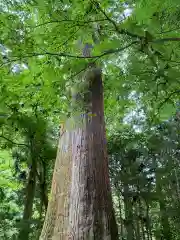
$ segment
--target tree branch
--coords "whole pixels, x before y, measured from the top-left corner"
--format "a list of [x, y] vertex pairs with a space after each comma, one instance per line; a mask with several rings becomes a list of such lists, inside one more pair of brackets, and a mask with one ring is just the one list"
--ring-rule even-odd
[[180, 30], [180, 27], [172, 29], [164, 31], [163, 31], [159, 33], [156, 34], [163, 34], [168, 33], [174, 31]]
[[158, 112], [159, 112], [161, 108], [162, 108], [164, 104], [170, 100], [172, 96], [180, 93], [180, 90], [177, 90], [172, 92], [164, 99], [163, 103], [162, 101], [158, 108]]
[[142, 39], [145, 37], [141, 36], [140, 36], [136, 34], [130, 32], [124, 29], [119, 29], [119, 28], [114, 20], [109, 17], [106, 13], [100, 6], [100, 4], [96, 1], [92, 1], [94, 0], [90, 1], [95, 5], [98, 10], [106, 17], [106, 21], [107, 19], [114, 27], [117, 33], [122, 34], [124, 34], [134, 38]]
[[124, 50], [137, 43], [138, 43], [138, 41], [134, 41], [129, 44], [121, 48], [113, 49], [108, 50], [106, 51], [102, 54], [98, 56], [95, 57], [97, 58], [102, 57], [106, 55], [120, 52]]
[[30, 147], [27, 145], [22, 143], [18, 143], [14, 142], [6, 137], [2, 135], [0, 135], [0, 138], [6, 139], [5, 140], [10, 142], [15, 145], [23, 146]]
[[63, 57], [75, 58], [82, 59], [91, 59], [100, 58], [107, 55], [120, 52], [128, 48], [134, 44], [138, 42], [136, 41], [134, 41], [129, 44], [121, 48], [113, 49], [108, 50], [103, 53], [99, 55], [93, 56], [88, 56], [86, 57], [82, 56], [74, 55], [63, 53], [53, 53], [49, 52], [41, 53], [35, 53], [32, 55], [28, 55], [23, 57], [23, 58], [36, 56], [45, 55], [49, 55]]
[[138, 42], [139, 41], [134, 41], [129, 44], [121, 48], [113, 49], [108, 50], [103, 53], [99, 55], [93, 56], [84, 57], [84, 56], [73, 55], [65, 53], [53, 53], [49, 52], [37, 53], [30, 53], [29, 55], [21, 56], [14, 56], [12, 57], [16, 59], [12, 59], [7, 62], [0, 65], [1, 68], [4, 65], [21, 60], [21, 59], [34, 57], [39, 56], [43, 56], [47, 55], [59, 57], [66, 57], [80, 59], [93, 59], [100, 58], [107, 55], [120, 52], [128, 48], [134, 44]]
[[[70, 35], [59, 47], [60, 49], [62, 47], [70, 41], [80, 29], [80, 27]], [[39, 47], [45, 54], [47, 52], [43, 49]]]
[[[146, 39], [145, 38], [144, 36], [140, 36], [136, 34], [130, 32], [125, 29], [119, 29], [119, 28], [115, 21], [108, 16], [105, 11], [101, 8], [99, 3], [97, 1], [91, 0], [91, 1], [96, 7], [106, 18], [114, 27], [117, 33], [122, 34], [124, 34], [134, 38], [136, 38], [140, 40]], [[148, 42], [158, 43], [161, 43], [169, 41], [180, 41], [180, 38], [178, 37], [173, 37], [175, 38], [170, 38], [156, 39]]]
[[60, 23], [65, 22], [69, 23], [71, 22], [75, 24], [77, 24], [77, 26], [82, 25], [83, 25], [95, 22], [100, 22], [108, 20], [106, 19], [99, 19], [95, 20], [83, 21], [67, 19], [62, 19], [64, 20], [54, 20], [45, 22], [41, 24], [35, 26], [34, 28], [35, 28], [46, 25], [56, 23]]
[[[1, 64], [0, 67], [1, 67], [4, 65], [15, 62], [24, 58], [29, 58], [39, 56], [43, 56], [47, 55], [59, 57], [65, 57], [81, 59], [93, 59], [100, 58], [107, 55], [120, 52], [128, 48], [134, 44], [138, 43], [139, 41], [135, 40], [137, 41], [134, 41], [124, 47], [115, 49], [111, 49], [106, 51], [103, 53], [99, 55], [94, 56], [90, 56], [84, 57], [86, 56], [81, 56], [64, 53], [63, 52], [61, 53], [44, 52], [42, 53], [31, 53], [27, 55], [23, 56], [14, 56], [12, 57], [16, 59], [13, 59], [9, 60], [6, 62]], [[180, 41], [180, 38], [176, 37], [172, 38], [169, 38], [157, 39], [149, 41], [149, 42], [154, 43], [161, 43], [169, 41]]]
[[169, 41], [180, 41], [180, 38], [178, 37], [174, 37], [170, 38], [156, 39], [149, 42], [156, 43], [161, 43]]

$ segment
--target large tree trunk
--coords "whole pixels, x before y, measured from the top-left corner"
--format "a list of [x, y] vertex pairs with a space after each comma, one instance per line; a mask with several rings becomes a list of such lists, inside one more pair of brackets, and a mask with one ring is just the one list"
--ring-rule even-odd
[[92, 116], [85, 116], [83, 127], [81, 129], [75, 130], [76, 134], [74, 134], [73, 142], [72, 161], [72, 179], [70, 201], [69, 230], [75, 239], [117, 239], [118, 236], [116, 223], [112, 203], [110, 186], [108, 168], [105, 132], [103, 102], [103, 91], [101, 73], [92, 69], [96, 73], [87, 73], [94, 77], [93, 78], [84, 80], [91, 81], [89, 92], [88, 102], [90, 112]]
[[[65, 236], [69, 235], [70, 239], [79, 240], [79, 239], [86, 240], [96, 239], [103, 240], [114, 240], [118, 239], [118, 234], [113, 207], [111, 193], [109, 178], [105, 131], [103, 101], [103, 91], [101, 71], [91, 67], [86, 75], [85, 81], [90, 82], [88, 90], [84, 96], [83, 104], [86, 105], [83, 109], [84, 113], [89, 113], [81, 120], [82, 124], [78, 126], [70, 132], [66, 130], [66, 134], [68, 134], [71, 148], [68, 151], [68, 159], [64, 171], [68, 173], [71, 181], [66, 185], [66, 207], [64, 204], [65, 200], [62, 195], [57, 196], [57, 192], [52, 189], [52, 197], [54, 199], [54, 206], [52, 206], [52, 199], [49, 204], [47, 214], [55, 217], [54, 222], [50, 224], [50, 218], [46, 217], [46, 218], [40, 240], [53, 239], [67, 239]], [[59, 164], [65, 155], [60, 148], [59, 150], [62, 155], [57, 156], [57, 160], [54, 172], [53, 182], [54, 181], [56, 172], [61, 172], [58, 179], [55, 180], [57, 185], [65, 185], [65, 175], [61, 170], [63, 167]], [[66, 222], [62, 217], [58, 218], [60, 210], [62, 212], [66, 210], [67, 215]], [[61, 187], [60, 194], [65, 193], [65, 191]], [[62, 205], [59, 210], [58, 205]], [[63, 142], [60, 147], [63, 148]], [[64, 234], [61, 233], [63, 230]]]
[[[51, 193], [49, 198], [47, 211], [43, 227], [40, 238], [40, 240], [66, 240], [68, 236], [67, 228], [68, 226], [69, 204], [68, 206], [69, 196], [69, 190], [71, 171], [71, 161], [72, 157], [71, 146], [71, 132], [67, 131], [63, 131], [60, 138], [59, 142], [57, 155], [54, 170], [51, 189]], [[64, 149], [67, 145], [70, 149]], [[68, 121], [66, 125], [68, 127]]]

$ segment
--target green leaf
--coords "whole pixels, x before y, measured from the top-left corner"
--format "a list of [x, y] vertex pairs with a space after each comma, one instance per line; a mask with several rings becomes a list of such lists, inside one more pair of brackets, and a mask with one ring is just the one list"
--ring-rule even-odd
[[176, 113], [176, 109], [174, 105], [175, 104], [169, 103], [165, 103], [161, 109], [159, 115], [160, 113], [160, 117], [161, 121], [163, 121], [167, 120], [171, 117]]

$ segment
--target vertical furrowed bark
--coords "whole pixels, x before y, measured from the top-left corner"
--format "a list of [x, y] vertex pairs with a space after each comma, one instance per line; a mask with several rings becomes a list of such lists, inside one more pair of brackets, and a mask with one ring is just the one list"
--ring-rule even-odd
[[74, 237], [74, 239], [118, 239], [117, 225], [116, 224], [112, 203], [108, 169], [106, 142], [104, 118], [103, 91], [101, 72], [96, 72], [96, 74], [89, 73], [94, 79], [90, 79], [91, 83], [89, 90], [89, 104], [90, 116], [86, 116], [83, 121], [82, 128], [77, 129], [73, 139], [72, 164], [72, 180], [70, 202], [69, 230]]
[[[52, 180], [51, 193], [49, 199], [48, 207], [43, 227], [40, 238], [40, 240], [63, 240], [68, 239], [67, 236], [68, 219], [69, 211], [68, 207], [69, 193], [70, 172], [71, 164], [71, 157], [72, 155], [71, 150], [70, 139], [71, 132], [65, 131], [61, 136], [59, 142], [57, 156], [55, 164], [53, 176]], [[67, 149], [64, 147], [67, 146]]]
[[[85, 106], [82, 110], [81, 114], [86, 113], [86, 116], [80, 120], [73, 118], [68, 120], [65, 127], [66, 131], [62, 136], [60, 140], [54, 172], [52, 185], [51, 196], [49, 203], [45, 221], [41, 235], [40, 240], [64, 240], [68, 239], [79, 240], [91, 240], [95, 239], [100, 240], [118, 240], [118, 234], [112, 202], [108, 168], [108, 164], [106, 144], [104, 117], [103, 94], [103, 88], [102, 84], [101, 71], [94, 71], [92, 67], [86, 75], [85, 81], [90, 81], [88, 91], [84, 94]], [[63, 150], [66, 144], [68, 148], [65, 153]]]

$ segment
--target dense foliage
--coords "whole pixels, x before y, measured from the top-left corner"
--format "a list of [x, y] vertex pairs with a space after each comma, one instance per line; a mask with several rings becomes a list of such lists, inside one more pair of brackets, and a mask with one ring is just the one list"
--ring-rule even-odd
[[[126, 1], [108, 0], [102, 1], [86, 0], [82, 1], [74, 0], [13, 0], [5, 1], [1, 0], [0, 6], [0, 109], [0, 238], [4, 240], [9, 239], [23, 239], [25, 228], [29, 233], [29, 239], [38, 239], [46, 211], [59, 134], [59, 126], [66, 120], [73, 109], [70, 106], [70, 88], [75, 87], [81, 93], [82, 87], [79, 81], [88, 61], [96, 61], [103, 70], [104, 94], [106, 125], [107, 131], [111, 181], [120, 239], [176, 240], [180, 239], [180, 185], [180, 169], [179, 165], [180, 151], [180, 111], [179, 107], [180, 93], [180, 71], [179, 67], [180, 45], [180, 2], [176, 0], [171, 1], [149, 0], [130, 0]], [[82, 57], [82, 50], [86, 43], [93, 44], [92, 57]]]

